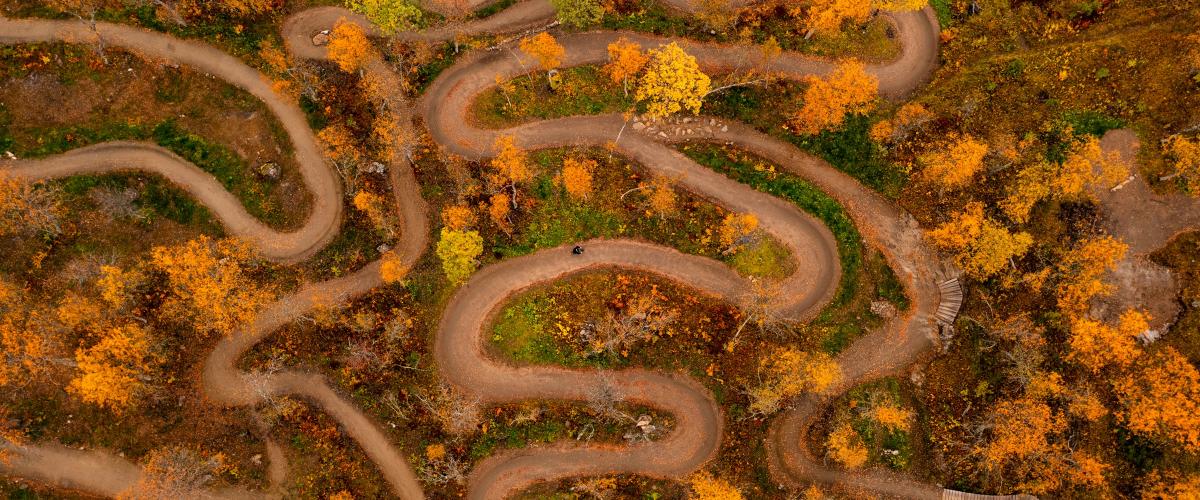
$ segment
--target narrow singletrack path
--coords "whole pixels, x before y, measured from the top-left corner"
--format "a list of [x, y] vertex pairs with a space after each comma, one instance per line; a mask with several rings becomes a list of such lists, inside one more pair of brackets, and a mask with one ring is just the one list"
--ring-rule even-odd
[[[878, 331], [859, 340], [839, 358], [845, 375], [840, 390], [907, 365], [930, 345], [931, 314], [938, 302], [936, 279], [951, 271], [922, 243], [920, 230], [910, 216], [829, 165], [745, 125], [702, 118], [713, 126], [657, 135], [630, 130], [628, 121], [617, 115], [566, 118], [531, 123], [501, 131], [476, 128], [467, 115], [472, 100], [502, 77], [513, 78], [533, 65], [508, 51], [482, 51], [467, 55], [433, 82], [418, 108], [435, 141], [464, 157], [487, 158], [498, 135], [513, 135], [521, 146], [532, 149], [569, 145], [600, 146], [617, 139], [616, 150], [656, 174], [678, 180], [680, 186], [734, 211], [756, 213], [763, 227], [789, 248], [797, 270], [780, 284], [787, 292], [776, 308], [799, 320], [818, 312], [836, 290], [841, 270], [830, 230], [792, 205], [737, 183], [691, 161], [665, 143], [696, 140], [733, 143], [817, 184], [844, 204], [866, 239], [881, 248], [905, 285], [914, 308]], [[233, 234], [251, 240], [269, 257], [291, 262], [313, 254], [337, 232], [342, 190], [297, 107], [273, 94], [259, 73], [212, 47], [134, 28], [98, 23], [95, 32], [80, 22], [0, 19], [0, 43], [18, 43], [54, 40], [86, 42], [98, 33], [106, 42], [212, 73], [260, 97], [280, 119], [293, 142], [306, 186], [314, 193], [315, 205], [305, 226], [295, 233], [277, 233], [254, 219], [211, 176], [155, 145], [110, 142], [42, 160], [3, 165], [26, 178], [39, 179], [133, 167], [166, 176], [207, 205]], [[456, 386], [492, 404], [533, 399], [583, 400], [601, 378], [594, 372], [550, 367], [510, 366], [485, 354], [482, 333], [506, 300], [525, 289], [589, 269], [617, 266], [659, 274], [729, 301], [745, 295], [748, 283], [722, 263], [641, 242], [609, 240], [587, 242], [587, 254], [575, 257], [565, 248], [548, 249], [480, 269], [452, 298], [439, 324], [434, 350], [442, 375]], [[469, 480], [471, 498], [500, 498], [538, 481], [592, 474], [623, 472], [678, 478], [695, 471], [719, 451], [724, 417], [709, 392], [689, 377], [635, 369], [606, 375], [624, 400], [661, 408], [675, 416], [677, 429], [660, 441], [627, 447], [561, 446], [501, 453], [478, 464]], [[270, 306], [242, 332], [222, 340], [205, 362], [202, 387], [214, 402], [226, 405], [255, 405], [270, 397], [291, 394], [312, 400], [332, 416], [361, 445], [401, 498], [421, 498], [423, 493], [406, 459], [375, 424], [319, 375], [298, 372], [244, 373], [235, 367], [244, 353], [274, 331], [316, 307], [343, 303], [381, 285], [378, 261], [346, 277], [306, 286]], [[812, 397], [781, 416], [772, 428], [769, 445], [772, 470], [788, 483], [850, 481], [893, 496], [935, 496], [941, 489], [891, 477], [826, 470], [811, 457], [803, 438], [823, 401]], [[891, 14], [902, 46], [901, 56], [888, 64], [870, 66], [885, 94], [900, 97], [925, 81], [936, 64], [938, 27], [929, 8], [922, 12]], [[429, 221], [410, 164], [399, 159], [390, 168], [394, 193], [405, 226], [397, 253], [405, 264], [416, 262], [429, 243]], [[517, 31], [550, 24], [553, 11], [546, 0], [528, 0], [490, 17], [455, 28], [399, 35], [440, 41], [462, 33]], [[90, 481], [69, 470], [55, 476], [48, 468], [82, 459], [75, 455], [53, 463], [35, 458], [50, 448], [26, 447], [37, 451], [11, 470], [106, 496], [133, 475], [127, 462], [90, 467], [91, 475], [113, 473], [113, 481]], [[324, 48], [311, 46], [311, 36], [342, 18], [366, 25], [363, 19], [339, 8], [323, 7], [300, 12], [285, 23], [284, 37], [297, 57], [324, 58]], [[561, 36], [566, 66], [605, 63], [607, 44], [623, 36], [650, 48], [673, 40], [634, 33], [593, 32]], [[760, 56], [755, 48], [678, 41], [710, 71], [728, 71]], [[788, 53], [775, 60], [769, 69], [797, 79], [830, 72], [830, 62]], [[683, 11], [692, 7], [686, 0], [670, 0]]]

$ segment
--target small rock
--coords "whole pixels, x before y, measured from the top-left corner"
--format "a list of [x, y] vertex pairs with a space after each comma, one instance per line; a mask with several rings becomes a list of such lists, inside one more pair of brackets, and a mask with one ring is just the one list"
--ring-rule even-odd
[[256, 465], [261, 465], [262, 463], [262, 454], [257, 454], [251, 457], [251, 462]]
[[12, 160], [16, 160], [18, 158], [10, 151], [5, 151], [5, 155], [8, 159]]
[[873, 301], [870, 305], [871, 312], [885, 319], [889, 319], [895, 316], [897, 312], [894, 305], [887, 301]]
[[641, 131], [646, 129], [646, 125], [640, 122], [635, 122], [632, 127], [635, 131]]
[[367, 171], [371, 173], [379, 174], [383, 174], [387, 171], [387, 167], [382, 163], [375, 161], [368, 166]]
[[728, 132], [728, 126], [723, 124], [720, 130], [722, 131], [720, 132]]
[[265, 162], [257, 168], [258, 174], [272, 180], [276, 180], [280, 177], [281, 171], [280, 167], [275, 162]]
[[658, 135], [663, 138], [667, 138], [669, 136], [664, 132], [660, 131]]
[[390, 246], [388, 244], [384, 243], [385, 244], [381, 244], [377, 247], [377, 251], [381, 254], [388, 252], [390, 250]]
[[329, 36], [328, 31], [322, 31], [313, 36], [312, 41], [313, 46], [324, 46], [328, 44], [330, 40]]
[[652, 423], [652, 418], [648, 415], [642, 415], [638, 418], [636, 426], [641, 427], [646, 427]]

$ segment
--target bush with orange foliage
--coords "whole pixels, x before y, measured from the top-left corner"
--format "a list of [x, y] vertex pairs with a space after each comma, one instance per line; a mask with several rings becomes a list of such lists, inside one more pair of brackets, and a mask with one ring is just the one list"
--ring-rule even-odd
[[830, 458], [847, 468], [852, 469], [860, 467], [866, 463], [868, 458], [868, 451], [859, 435], [848, 422], [843, 422], [832, 431], [826, 442], [826, 449]]
[[689, 483], [693, 493], [690, 498], [697, 500], [742, 500], [743, 497], [739, 490], [724, 480], [718, 478], [707, 472], [700, 472], [692, 475], [689, 479]]

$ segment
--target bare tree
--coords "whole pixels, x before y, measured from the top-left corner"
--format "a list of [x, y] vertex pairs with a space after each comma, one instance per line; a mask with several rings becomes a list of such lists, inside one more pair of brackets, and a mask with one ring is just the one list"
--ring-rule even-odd
[[625, 396], [616, 385], [611, 372], [597, 371], [594, 384], [588, 388], [587, 401], [588, 408], [604, 418], [616, 421], [635, 420], [630, 416], [616, 407], [623, 400]]
[[183, 499], [195, 499], [207, 497], [202, 489], [212, 481], [217, 470], [222, 464], [220, 460], [210, 457], [205, 457], [195, 451], [185, 448], [160, 448], [148, 454], [140, 480], [117, 497], [124, 499], [160, 499], [164, 498]]
[[453, 434], [466, 434], [475, 431], [480, 422], [480, 409], [481, 402], [478, 396], [464, 394], [445, 383], [441, 383], [435, 389], [415, 392], [414, 396], [420, 403], [422, 408], [440, 422], [445, 430]]
[[637, 342], [648, 340], [657, 334], [663, 332], [677, 321], [679, 314], [677, 310], [660, 307], [652, 295], [641, 295], [631, 300], [620, 313], [609, 312], [604, 318], [590, 325], [580, 334], [591, 354], [616, 353], [634, 346]]

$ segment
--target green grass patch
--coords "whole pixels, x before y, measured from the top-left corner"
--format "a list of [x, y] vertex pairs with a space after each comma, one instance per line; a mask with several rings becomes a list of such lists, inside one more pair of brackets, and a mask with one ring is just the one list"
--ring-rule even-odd
[[789, 253], [779, 242], [772, 238], [760, 238], [734, 254], [727, 260], [736, 271], [745, 276], [772, 278], [783, 278], [791, 273]]
[[[67, 195], [77, 197], [86, 196], [93, 188], [114, 189], [134, 188], [140, 194], [132, 203], [138, 208], [144, 222], [152, 222], [154, 216], [160, 216], [180, 224], [199, 228], [206, 233], [221, 233], [221, 227], [218, 222], [206, 208], [193, 200], [187, 193], [161, 178], [134, 174], [119, 173], [115, 174], [74, 176], [56, 181]], [[76, 205], [72, 201], [67, 205]]]
[[551, 298], [536, 293], [522, 297], [505, 307], [493, 328], [492, 344], [508, 359], [523, 364], [551, 364], [565, 366], [582, 366], [587, 363], [572, 350], [554, 337], [554, 320], [552, 311], [555, 307], [555, 301]]
[[898, 381], [892, 376], [851, 389], [847, 395], [851, 408], [851, 425], [860, 436], [870, 451], [871, 461], [882, 464], [899, 471], [907, 470], [912, 461], [913, 452], [910, 434], [906, 429], [891, 429], [878, 423], [865, 414], [852, 409], [857, 408], [870, 408], [872, 404], [879, 404], [883, 402], [903, 408], [903, 399]]
[[562, 82], [557, 90], [551, 90], [547, 78], [540, 72], [510, 80], [505, 85], [493, 87], [481, 94], [472, 104], [471, 113], [486, 127], [501, 128], [531, 121], [581, 115], [592, 115], [625, 111], [633, 108], [632, 90], [628, 96], [606, 76], [600, 68], [595, 66], [582, 66], [561, 70]]

